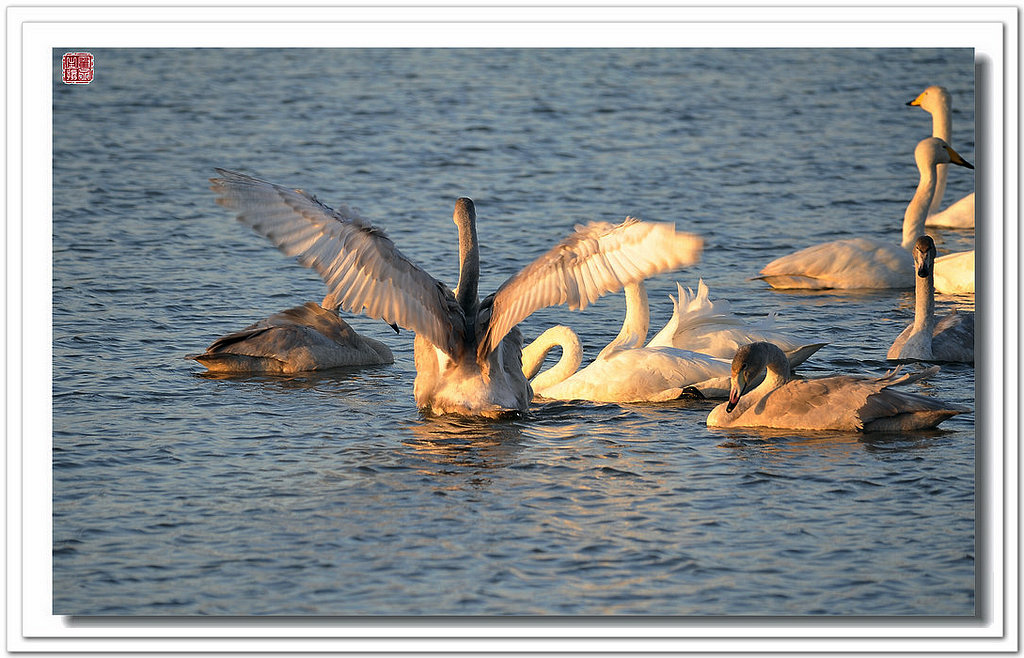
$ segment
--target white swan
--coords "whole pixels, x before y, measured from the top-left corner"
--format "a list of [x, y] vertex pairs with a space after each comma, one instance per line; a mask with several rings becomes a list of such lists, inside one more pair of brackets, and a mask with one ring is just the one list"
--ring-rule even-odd
[[[730, 400], [715, 407], [706, 419], [708, 427], [762, 427], [784, 429], [861, 431], [896, 431], [932, 428], [953, 415], [970, 411], [967, 407], [945, 403], [922, 395], [895, 390], [891, 387], [916, 381], [935, 374], [939, 367], [934, 366], [922, 372], [897, 377], [897, 370], [879, 378], [851, 376], [835, 376], [816, 379], [791, 379], [786, 357], [779, 348], [770, 343], [760, 342], [741, 347], [732, 361]], [[764, 372], [768, 373], [760, 384], [748, 392], [743, 391], [751, 379]]]
[[[937, 171], [937, 180], [935, 192], [929, 208], [926, 226], [957, 228], [975, 228], [975, 196], [973, 192], [956, 201], [944, 210], [939, 209], [943, 198], [947, 180], [948, 167], [944, 164], [939, 164]], [[947, 89], [940, 86], [934, 85], [927, 88], [913, 100], [908, 102], [907, 106], [918, 106], [932, 115], [933, 136], [943, 139], [947, 143], [952, 144], [951, 96]]]
[[[578, 337], [570, 328], [560, 325], [551, 327], [523, 349], [523, 372], [530, 379], [535, 395], [549, 399], [606, 402], [659, 402], [679, 398], [686, 387], [703, 381], [729, 376], [729, 361], [690, 351], [669, 346], [642, 347], [648, 328], [648, 299], [643, 285], [638, 282], [625, 286], [627, 300], [625, 321], [619, 333], [586, 368], [577, 371], [582, 361], [582, 348]], [[546, 354], [556, 346], [563, 350], [560, 359], [552, 368], [537, 374]]]
[[207, 348], [206, 353], [185, 357], [198, 361], [212, 372], [225, 373], [265, 372], [270, 373], [291, 373], [320, 370], [338, 367], [385, 364], [394, 362], [392, 352], [384, 343], [358, 334], [334, 311], [326, 309], [312, 301], [303, 305], [280, 312], [241, 330], [219, 338]]
[[961, 362], [974, 363], [974, 312], [954, 311], [937, 322], [934, 315], [934, 297], [933, 266], [936, 252], [934, 242], [930, 236], [921, 236], [915, 245], [914, 254], [917, 275], [916, 282], [916, 300], [914, 321], [897, 337], [887, 354], [887, 359], [904, 360]]
[[[870, 238], [858, 238], [839, 240], [813, 246], [774, 260], [764, 267], [756, 278], [763, 279], [774, 288], [839, 289], [872, 288], [877, 289], [914, 287], [914, 265], [910, 250], [919, 236], [924, 234], [924, 223], [928, 207], [936, 186], [936, 166], [940, 163], [951, 163], [974, 169], [942, 139], [931, 137], [920, 141], [915, 149], [915, 158], [920, 174], [919, 184], [904, 216], [902, 245]], [[950, 255], [936, 260], [936, 278], [945, 261]], [[963, 271], [955, 277], [957, 285], [962, 285]], [[970, 273], [970, 291], [973, 292], [973, 269]]]
[[219, 178], [211, 179], [220, 204], [237, 211], [238, 219], [320, 274], [330, 290], [325, 302], [415, 331], [414, 356], [417, 373], [413, 395], [420, 409], [433, 414], [453, 413], [494, 417], [527, 409], [533, 393], [521, 367], [521, 335], [516, 325], [537, 309], [565, 303], [572, 309], [582, 308], [604, 294], [654, 274], [697, 262], [703, 243], [697, 235], [676, 232], [672, 224], [643, 222], [630, 218], [621, 224], [595, 223], [577, 227], [575, 232], [503, 283], [495, 293], [480, 302], [477, 293], [480, 270], [475, 208], [470, 198], [457, 199], [453, 216], [459, 232], [460, 275], [454, 292], [404, 256], [384, 233], [347, 207], [335, 211], [306, 193], [218, 168]]
[[805, 344], [773, 327], [775, 316], [774, 312], [754, 323], [749, 323], [732, 312], [728, 300], [711, 301], [708, 288], [703, 279], [699, 279], [697, 293], [677, 283], [678, 298], [669, 296], [673, 303], [673, 315], [663, 328], [648, 342], [647, 347], [669, 346], [731, 360], [739, 346], [750, 342], [765, 341], [774, 343], [786, 352], [792, 368], [798, 365], [827, 343]]
[[[585, 369], [577, 371], [582, 361], [582, 348], [578, 337], [569, 327], [553, 326], [523, 349], [523, 369], [538, 396], [551, 399], [611, 402], [657, 402], [679, 398], [683, 392], [698, 394], [706, 398], [727, 397], [729, 364], [737, 346], [735, 341], [749, 342], [757, 336], [780, 334], [768, 328], [749, 328], [729, 310], [727, 301], [710, 302], [706, 285], [700, 280], [698, 294], [694, 296], [677, 284], [679, 301], [672, 299], [675, 305], [672, 319], [645, 347], [641, 347], [649, 329], [649, 304], [645, 286], [641, 281], [625, 286], [626, 308], [625, 319], [619, 333]], [[793, 368], [826, 344], [802, 345], [791, 341], [785, 354]], [[561, 347], [561, 359], [547, 371], [536, 374], [548, 352], [555, 347]], [[717, 354], [709, 354], [703, 349], [685, 349], [690, 342], [719, 350]]]

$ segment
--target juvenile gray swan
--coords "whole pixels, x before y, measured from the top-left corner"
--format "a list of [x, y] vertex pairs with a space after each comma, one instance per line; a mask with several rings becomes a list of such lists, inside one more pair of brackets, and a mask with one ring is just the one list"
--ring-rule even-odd
[[329, 289], [324, 305], [340, 305], [345, 311], [361, 313], [415, 331], [414, 356], [417, 371], [413, 394], [419, 408], [428, 413], [495, 417], [526, 410], [534, 394], [521, 368], [522, 335], [516, 326], [536, 310], [565, 303], [572, 309], [581, 309], [602, 295], [655, 274], [697, 262], [704, 242], [696, 235], [676, 232], [673, 224], [644, 222], [629, 217], [619, 225], [598, 222], [576, 227], [575, 232], [506, 281], [491, 295], [480, 301], [477, 293], [480, 271], [475, 205], [469, 197], [456, 200], [453, 218], [459, 233], [460, 278], [454, 292], [404, 256], [384, 233], [346, 206], [335, 211], [307, 193], [218, 168], [219, 178], [211, 179], [218, 203], [237, 212], [237, 218], [304, 265], [318, 272]]
[[933, 238], [923, 235], [917, 240], [913, 254], [916, 268], [915, 313], [914, 320], [896, 339], [887, 354], [887, 358], [893, 360], [907, 360], [974, 363], [974, 313], [955, 310], [937, 322], [934, 313], [934, 265], [936, 250]]
[[[856, 376], [836, 376], [814, 379], [794, 379], [790, 377], [789, 364], [782, 350], [770, 343], [759, 342], [741, 346], [732, 362], [729, 401], [716, 406], [706, 419], [708, 427], [760, 427], [784, 429], [861, 431], [898, 431], [931, 428], [956, 414], [971, 411], [965, 407], [945, 403], [922, 395], [895, 390], [891, 387], [917, 381], [936, 374], [940, 368], [934, 366], [916, 374], [907, 374], [897, 378], [897, 370], [879, 378]], [[751, 391], [743, 391], [747, 384], [766, 370], [764, 380]]]
[[349, 366], [380, 365], [394, 362], [392, 352], [384, 343], [358, 334], [335, 312], [313, 302], [308, 302], [303, 305], [280, 312], [240, 330], [219, 338], [208, 347], [205, 353], [186, 357], [195, 360], [208, 368], [210, 372], [225, 373], [293, 373]]

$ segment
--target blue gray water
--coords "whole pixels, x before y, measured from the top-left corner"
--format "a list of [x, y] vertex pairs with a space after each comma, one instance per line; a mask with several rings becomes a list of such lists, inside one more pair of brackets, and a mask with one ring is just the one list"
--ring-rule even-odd
[[[954, 147], [974, 161], [974, 64], [971, 50], [203, 50], [95, 50], [96, 80], [87, 86], [60, 84], [60, 51], [54, 51], [53, 370], [53, 612], [80, 615], [973, 615], [975, 604], [975, 417], [965, 413], [934, 431], [897, 434], [710, 431], [703, 422], [714, 403], [685, 400], [661, 405], [537, 403], [527, 418], [498, 422], [423, 418], [413, 404], [412, 336], [365, 318], [350, 318], [355, 328], [392, 346], [395, 365], [285, 377], [210, 378], [184, 355], [202, 351], [215, 337], [325, 293], [316, 275], [285, 257], [214, 204], [207, 180], [216, 166], [234, 168], [361, 208], [417, 263], [452, 286], [457, 278], [457, 241], [451, 213], [456, 196], [476, 199], [484, 272], [481, 292], [489, 292], [581, 222], [638, 216], [702, 234], [708, 246], [700, 265], [650, 280], [652, 327], [668, 320], [676, 281], [693, 288], [703, 276], [713, 296], [753, 319], [778, 311], [778, 325], [810, 342], [829, 341], [802, 372], [884, 373], [886, 348], [912, 317], [912, 292], [780, 293], [748, 278], [774, 257], [816, 242], [856, 235], [899, 238], [901, 216], [917, 182], [912, 148], [931, 131], [927, 113], [904, 105], [929, 84], [945, 84], [954, 97]], [[569, 324], [582, 336], [587, 361], [616, 334], [624, 311], [620, 293], [577, 313], [559, 307], [536, 313], [521, 325], [528, 340], [553, 323]], [[953, 365], [920, 389], [950, 402], [975, 406], [973, 367]], [[972, 248], [974, 232], [944, 232], [939, 251]], [[947, 201], [973, 190], [972, 173], [951, 171]], [[974, 300], [942, 297], [939, 310]]]

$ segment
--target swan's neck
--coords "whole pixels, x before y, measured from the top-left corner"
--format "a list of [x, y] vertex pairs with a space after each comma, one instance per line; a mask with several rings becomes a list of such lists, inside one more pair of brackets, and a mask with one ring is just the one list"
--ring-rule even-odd
[[[932, 114], [933, 122], [933, 136], [941, 138], [948, 144], [952, 144], [951, 137], [951, 113], [948, 107], [942, 106]], [[937, 165], [935, 190], [928, 211], [929, 215], [938, 212], [946, 186], [949, 165], [943, 163]]]
[[[577, 371], [582, 361], [582, 348], [578, 337], [570, 328], [563, 326], [554, 326], [545, 331], [537, 339], [522, 349], [522, 366], [524, 374], [531, 382], [535, 392], [542, 394], [544, 389], [565, 380]], [[552, 367], [539, 374], [537, 374], [548, 352], [555, 347], [561, 347], [562, 353], [558, 362]]]
[[455, 292], [456, 299], [469, 319], [478, 302], [478, 287], [480, 272], [479, 247], [475, 222], [469, 217], [461, 219], [458, 223], [460, 264], [459, 280]]
[[626, 308], [624, 321], [619, 333], [602, 351], [598, 358], [613, 349], [631, 349], [641, 347], [646, 340], [649, 324], [649, 303], [645, 287], [641, 282], [625, 285]]
[[929, 207], [936, 190], [936, 163], [919, 163], [920, 180], [914, 195], [905, 212], [903, 227], [902, 247], [909, 250], [913, 249], [916, 241], [924, 232], [925, 222], [927, 218]]
[[933, 274], [926, 277], [916, 276], [915, 303], [915, 316], [912, 334], [922, 334], [930, 338], [933, 333], [935, 321], [934, 314], [934, 285]]
[[790, 367], [789, 362], [785, 355], [779, 348], [770, 352], [766, 365], [766, 374], [764, 380], [757, 388], [759, 390], [768, 391], [773, 390], [786, 383], [790, 378]]

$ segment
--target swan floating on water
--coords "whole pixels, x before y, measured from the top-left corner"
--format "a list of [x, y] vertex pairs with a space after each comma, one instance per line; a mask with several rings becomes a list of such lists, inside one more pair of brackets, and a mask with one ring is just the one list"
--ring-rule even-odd
[[[680, 301], [674, 300], [673, 319], [643, 348], [649, 326], [649, 304], [645, 286], [640, 282], [625, 286], [626, 308], [625, 319], [619, 333], [586, 368], [577, 371], [582, 361], [582, 348], [578, 336], [569, 328], [561, 325], [549, 328], [523, 350], [523, 368], [537, 396], [550, 399], [607, 402], [659, 402], [676, 399], [685, 393], [698, 394], [706, 398], [727, 397], [730, 360], [736, 349], [730, 347], [737, 338], [777, 333], [767, 328], [751, 329], [729, 311], [727, 302], [710, 302], [706, 285], [700, 280], [698, 295], [693, 296], [677, 284]], [[800, 345], [794, 342], [787, 355], [792, 368], [826, 344]], [[561, 358], [550, 369], [537, 373], [547, 353], [555, 347], [561, 347]], [[720, 350], [720, 355], [683, 348], [690, 341]]]
[[[895, 386], [908, 384], [931, 376], [938, 372], [938, 365], [918, 373], [898, 376], [898, 369], [880, 378], [841, 375], [815, 379], [791, 379], [788, 363], [782, 351], [772, 343], [759, 342], [740, 347], [732, 363], [729, 401], [716, 406], [706, 419], [708, 427], [759, 427], [783, 429], [862, 431], [898, 431], [931, 428], [956, 414], [970, 412], [966, 407], [945, 403], [923, 395], [894, 390]], [[744, 391], [751, 379], [766, 372], [763, 381], [750, 391]]]
[[[948, 168], [945, 164], [940, 164], [937, 169], [937, 179], [935, 192], [929, 207], [926, 226], [957, 228], [975, 228], [975, 193], [971, 193], [956, 201], [944, 210], [939, 210], [946, 187]], [[941, 86], [934, 85], [927, 88], [913, 100], [908, 102], [907, 106], [918, 106], [932, 115], [933, 124], [933, 136], [943, 139], [947, 144], [952, 144], [951, 96], [947, 89]]]
[[218, 203], [237, 212], [237, 218], [304, 265], [318, 271], [329, 289], [324, 305], [337, 305], [347, 311], [362, 313], [414, 331], [415, 401], [427, 413], [496, 417], [526, 410], [533, 395], [521, 363], [522, 337], [517, 325], [537, 309], [562, 304], [580, 310], [602, 295], [655, 274], [697, 262], [704, 243], [699, 236], [676, 231], [673, 224], [645, 222], [630, 218], [617, 225], [601, 222], [576, 227], [575, 232], [506, 281], [491, 295], [480, 301], [477, 293], [480, 271], [475, 205], [465, 196], [456, 201], [453, 219], [459, 230], [460, 278], [454, 292], [403, 255], [383, 232], [349, 208], [332, 209], [306, 193], [219, 168], [220, 177], [211, 179]]
[[[904, 216], [902, 245], [870, 238], [855, 238], [834, 241], [812, 246], [772, 261], [764, 267], [756, 278], [763, 279], [773, 288], [792, 289], [872, 289], [909, 288], [914, 286], [914, 263], [910, 251], [918, 238], [923, 234], [927, 209], [935, 190], [937, 163], [950, 163], [973, 169], [972, 165], [965, 160], [942, 139], [930, 137], [920, 141], [915, 149], [915, 158], [920, 174], [919, 184]], [[936, 260], [936, 281], [939, 292], [973, 292], [974, 269], [969, 270], [969, 283], [965, 280], [968, 276], [963, 255], [951, 254]], [[940, 278], [947, 283], [939, 287]]]
[[933, 268], [936, 252], [934, 242], [930, 236], [921, 236], [915, 245], [914, 254], [917, 275], [915, 315], [914, 320], [896, 339], [886, 355], [888, 359], [903, 360], [961, 362], [974, 363], [974, 312], [954, 311], [937, 322], [934, 315], [934, 295]]
[[219, 338], [207, 348], [205, 353], [186, 357], [205, 365], [211, 372], [226, 373], [292, 373], [327, 369], [339, 367], [387, 364], [393, 362], [393, 353], [384, 343], [358, 334], [335, 312], [313, 302], [308, 302], [303, 305], [280, 312], [238, 331]]

